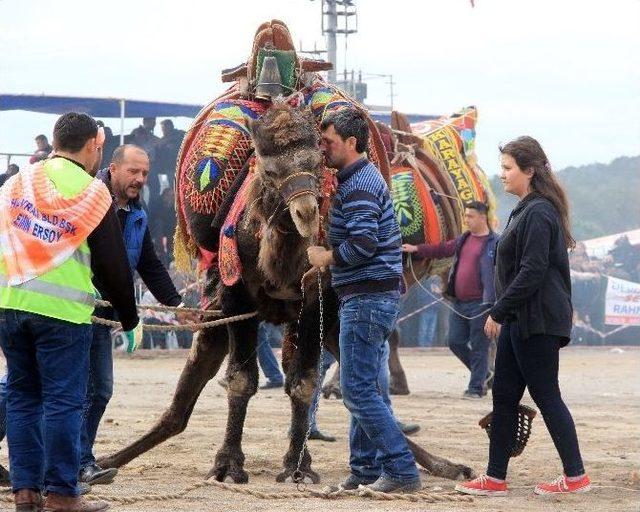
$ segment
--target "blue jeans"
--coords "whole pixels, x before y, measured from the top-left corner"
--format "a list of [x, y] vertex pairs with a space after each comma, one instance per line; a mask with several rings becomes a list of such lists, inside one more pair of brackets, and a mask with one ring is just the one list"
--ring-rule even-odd
[[2, 441], [6, 435], [6, 384], [7, 376], [5, 373], [0, 380], [0, 441]]
[[100, 421], [113, 392], [113, 361], [111, 335], [111, 329], [107, 326], [96, 324], [92, 328], [92, 337], [89, 362], [89, 375], [83, 409], [83, 421], [81, 431], [81, 454], [80, 469], [95, 463], [95, 458], [93, 454], [93, 447]]
[[[318, 431], [316, 415], [317, 407], [321, 393], [322, 385], [328, 370], [336, 361], [333, 355], [325, 349], [319, 379], [309, 411], [309, 422], [311, 426], [311, 432]], [[384, 402], [390, 410], [392, 410], [389, 391], [390, 377], [388, 366], [388, 362], [390, 351], [389, 342], [385, 343], [378, 379], [378, 386]]]
[[80, 459], [80, 432], [82, 420], [82, 405], [86, 393], [92, 325], [80, 325], [54, 319], [31, 313], [12, 310], [0, 310], [0, 342], [7, 361], [7, 431], [11, 478], [14, 491], [25, 489], [45, 490], [57, 494], [71, 496], [78, 496], [77, 482]]
[[352, 474], [365, 481], [373, 481], [381, 476], [403, 483], [416, 482], [419, 477], [414, 458], [401, 431], [380, 392], [378, 380], [387, 340], [393, 329], [398, 313], [399, 294], [395, 292], [354, 295], [341, 300], [339, 309], [340, 327], [339, 341], [341, 358], [340, 377], [344, 403], [351, 413], [350, 440], [350, 465]]
[[[490, 342], [484, 332], [484, 327], [488, 314], [488, 310], [485, 314], [471, 320], [465, 319], [452, 311], [449, 322], [449, 348], [471, 372], [468, 388], [469, 392], [485, 394], [484, 382], [488, 374], [488, 357]], [[473, 317], [488, 309], [489, 305], [484, 303], [480, 300], [464, 302], [456, 300], [454, 304], [455, 311], [467, 317]]]
[[272, 346], [272, 342], [279, 342], [283, 337], [282, 327], [263, 321], [259, 324], [257, 337], [258, 355], [258, 362], [263, 372], [268, 380], [273, 383], [282, 384], [284, 379], [279, 367], [278, 362], [273, 352]]

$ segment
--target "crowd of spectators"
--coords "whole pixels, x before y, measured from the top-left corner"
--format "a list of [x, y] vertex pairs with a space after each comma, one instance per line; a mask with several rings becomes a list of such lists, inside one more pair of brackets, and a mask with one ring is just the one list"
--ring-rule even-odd
[[629, 326], [622, 328], [615, 326], [610, 326], [605, 323], [605, 300], [609, 276], [634, 282], [640, 282], [640, 246], [632, 244], [627, 236], [622, 236], [614, 242], [613, 246], [602, 259], [589, 256], [585, 243], [579, 242], [570, 254], [570, 260], [574, 314], [572, 337], [579, 344], [597, 345], [610, 344], [625, 344], [637, 342], [638, 327]]
[[[158, 254], [165, 265], [169, 265], [173, 258], [173, 238], [176, 226], [174, 199], [174, 178], [177, 157], [185, 132], [175, 128], [172, 120], [166, 119], [160, 122], [160, 137], [155, 135], [156, 117], [144, 117], [141, 124], [123, 137], [124, 144], [135, 144], [146, 151], [150, 160], [150, 167], [143, 204], [148, 214], [150, 231]], [[114, 151], [120, 144], [120, 135], [114, 134], [111, 128], [105, 125], [101, 120], [96, 123], [103, 128], [105, 133], [102, 166], [106, 167], [111, 160]], [[46, 135], [40, 134], [35, 139], [36, 149], [29, 159], [30, 164], [46, 159], [53, 150]], [[20, 170], [16, 163], [11, 163], [4, 174], [0, 174], [0, 187], [11, 176]]]

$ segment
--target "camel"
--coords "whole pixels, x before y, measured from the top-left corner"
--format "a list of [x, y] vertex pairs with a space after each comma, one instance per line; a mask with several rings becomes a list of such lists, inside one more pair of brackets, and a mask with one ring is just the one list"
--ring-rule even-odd
[[[276, 20], [259, 27], [249, 63], [225, 74], [237, 82], [226, 94], [203, 109], [185, 137], [179, 156], [177, 175], [177, 206], [179, 225], [177, 240], [197, 255], [206, 272], [205, 306], [220, 306], [225, 315], [232, 316], [257, 311], [255, 317], [198, 332], [169, 407], [146, 434], [118, 452], [97, 460], [102, 467], [119, 467], [185, 429], [196, 402], [206, 383], [216, 375], [225, 357], [229, 357], [226, 376], [228, 380], [228, 417], [224, 441], [207, 476], [223, 482], [227, 477], [237, 484], [248, 482], [242, 443], [248, 401], [257, 393], [258, 375], [256, 352], [257, 325], [260, 320], [286, 325], [282, 364], [286, 375], [285, 390], [291, 401], [291, 425], [289, 446], [283, 460], [283, 468], [276, 478], [279, 483], [297, 474], [317, 484], [321, 477], [311, 468], [311, 456], [306, 446], [309, 407], [317, 381], [320, 350], [319, 333], [322, 327], [324, 345], [339, 361], [337, 299], [326, 273], [300, 290], [301, 277], [309, 267], [305, 252], [308, 246], [322, 241], [334, 175], [324, 165], [318, 142], [318, 121], [330, 109], [355, 105], [346, 96], [315, 73], [321, 65], [297, 60], [286, 25]], [[432, 454], [407, 439], [418, 463], [433, 475], [453, 479], [473, 477], [471, 468]], [[304, 74], [294, 80], [296, 92], [281, 100], [273, 100], [275, 83], [286, 82], [286, 65], [293, 57], [293, 71]], [[368, 153], [384, 174], [389, 169], [379, 135], [373, 123]], [[243, 76], [254, 86], [248, 94]], [[291, 92], [288, 85], [276, 92]]]

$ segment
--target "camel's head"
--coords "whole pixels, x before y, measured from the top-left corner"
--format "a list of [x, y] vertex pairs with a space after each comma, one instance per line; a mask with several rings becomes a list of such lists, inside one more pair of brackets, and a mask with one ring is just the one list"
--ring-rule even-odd
[[[256, 178], [254, 182], [253, 197], [262, 199], [262, 214], [270, 226], [277, 226], [292, 221], [299, 234], [304, 238], [308, 238], [318, 233], [320, 221], [318, 203], [320, 178], [322, 170], [322, 157], [318, 142], [318, 134], [314, 117], [309, 107], [293, 107], [283, 102], [278, 102], [269, 108], [262, 117], [256, 120], [248, 120], [248, 127], [253, 140], [256, 152]], [[290, 219], [286, 216], [288, 208]]]

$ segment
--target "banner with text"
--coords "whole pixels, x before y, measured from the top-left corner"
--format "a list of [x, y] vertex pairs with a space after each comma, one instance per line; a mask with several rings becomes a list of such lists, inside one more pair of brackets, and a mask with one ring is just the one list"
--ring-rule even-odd
[[637, 283], [612, 277], [608, 277], [607, 289], [605, 300], [605, 323], [609, 325], [636, 325], [640, 326], [640, 283]]

